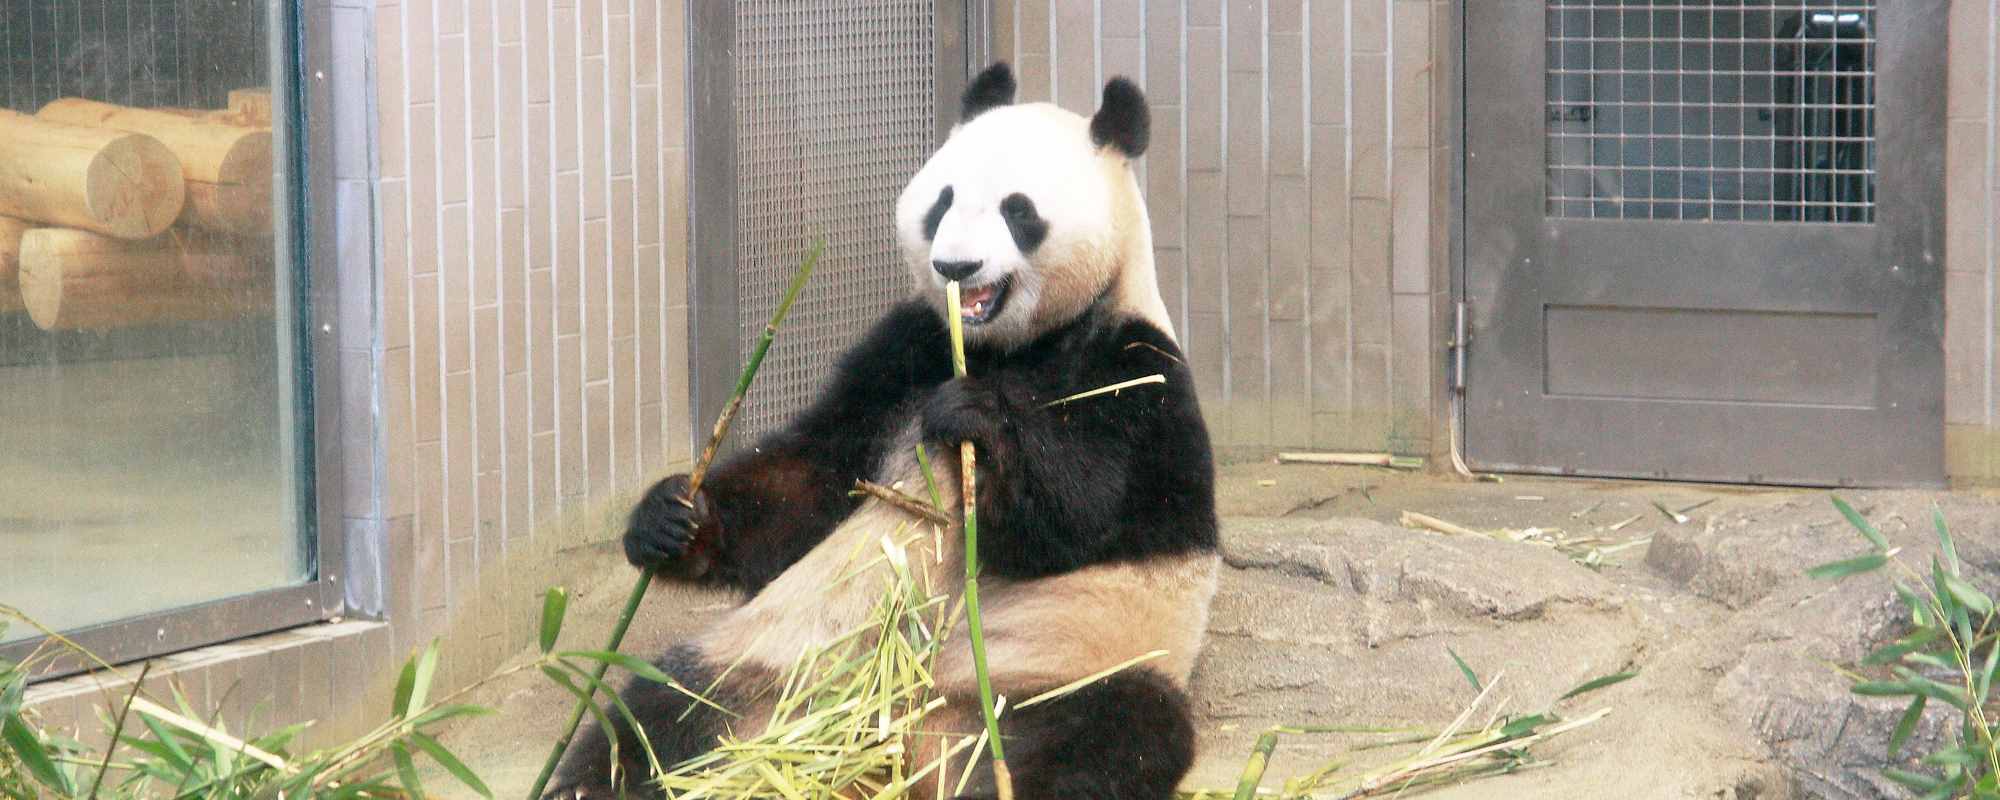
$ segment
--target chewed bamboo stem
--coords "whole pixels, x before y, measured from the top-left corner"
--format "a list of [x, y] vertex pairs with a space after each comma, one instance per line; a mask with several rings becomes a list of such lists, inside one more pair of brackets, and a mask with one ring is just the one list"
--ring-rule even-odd
[[[699, 489], [735, 416], [742, 404], [780, 325], [811, 274], [824, 249], [824, 239], [818, 239], [811, 247], [773, 314], [740, 374], [732, 396], [719, 416], [704, 448], [690, 473], [688, 493], [690, 500]], [[594, 698], [594, 687], [601, 683], [609, 667], [609, 661], [600, 661], [594, 669], [594, 679], [574, 707], [563, 732], [549, 754], [527, 798], [537, 800], [542, 796]], [[635, 583], [603, 649], [611, 653], [618, 650], [658, 570], [650, 567], [642, 570]]]
[[[970, 641], [981, 701], [981, 710], [987, 731], [997, 792], [1001, 800], [1014, 800], [1011, 774], [1006, 765], [1003, 746], [998, 726], [994, 696], [987, 664], [977, 585], [978, 561], [975, 469], [976, 452], [972, 442], [960, 442], [961, 489], [965, 544], [965, 583], [964, 592]], [[962, 317], [960, 311], [960, 288], [957, 281], [946, 284], [947, 310], [954, 376], [962, 380], [967, 374]]]

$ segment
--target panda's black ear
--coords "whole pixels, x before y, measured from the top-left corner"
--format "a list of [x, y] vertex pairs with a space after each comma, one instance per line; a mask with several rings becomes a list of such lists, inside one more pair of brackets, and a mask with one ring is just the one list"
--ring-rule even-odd
[[1013, 104], [1016, 90], [1016, 83], [1010, 67], [1006, 61], [998, 61], [982, 71], [971, 83], [962, 96], [961, 122], [970, 120], [982, 113], [995, 107]]
[[1105, 85], [1100, 107], [1091, 119], [1090, 132], [1093, 143], [1099, 146], [1113, 146], [1130, 159], [1144, 154], [1149, 142], [1150, 113], [1145, 98], [1139, 88], [1126, 78], [1116, 77]]

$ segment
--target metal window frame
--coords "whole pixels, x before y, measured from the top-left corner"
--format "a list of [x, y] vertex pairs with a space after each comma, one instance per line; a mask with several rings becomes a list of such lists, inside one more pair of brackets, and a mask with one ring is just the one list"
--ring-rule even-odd
[[[741, 331], [737, 280], [738, 166], [736, 147], [735, 0], [706, 0], [685, 5], [688, 36], [687, 75], [690, 202], [688, 206], [690, 306], [688, 335], [692, 346], [689, 384], [691, 417], [687, 431], [693, 453], [705, 444], [712, 423], [727, 405], [740, 369], [738, 358]], [[937, 64], [936, 141], [940, 145], [958, 121], [959, 98], [987, 50], [987, 0], [935, 0]], [[723, 452], [742, 446], [740, 437], [731, 437]], [[964, 70], [941, 69], [946, 65], [962, 65]]]
[[[275, 4], [273, 58], [281, 58], [287, 85], [273, 88], [273, 127], [291, 179], [282, 196], [292, 213], [279, 216], [273, 242], [289, 250], [296, 277], [291, 290], [294, 313], [278, 321], [289, 328], [294, 385], [289, 393], [296, 417], [294, 451], [300, 516], [291, 523], [308, 538], [311, 579], [298, 585], [256, 592], [65, 631], [61, 635], [109, 663], [125, 663], [321, 621], [341, 614], [346, 545], [342, 520], [342, 464], [339, 353], [330, 321], [338, 318], [334, 218], [333, 88], [323, 76], [332, 75], [332, 24], [325, 3], [291, 0]], [[49, 680], [95, 668], [66, 650], [40, 665], [32, 679]], [[0, 658], [18, 662], [47, 641], [46, 636], [0, 645]]]

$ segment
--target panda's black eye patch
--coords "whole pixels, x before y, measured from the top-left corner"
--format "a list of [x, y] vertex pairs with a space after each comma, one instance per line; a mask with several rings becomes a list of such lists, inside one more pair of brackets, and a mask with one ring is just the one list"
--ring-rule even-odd
[[1001, 212], [1018, 250], [1024, 254], [1032, 252], [1047, 236], [1049, 224], [1038, 213], [1033, 202], [1025, 194], [1015, 193], [1004, 198], [1000, 206]]
[[946, 186], [942, 190], [932, 206], [926, 213], [923, 220], [925, 240], [934, 240], [938, 228], [943, 217], [952, 205], [954, 196], [952, 187]]

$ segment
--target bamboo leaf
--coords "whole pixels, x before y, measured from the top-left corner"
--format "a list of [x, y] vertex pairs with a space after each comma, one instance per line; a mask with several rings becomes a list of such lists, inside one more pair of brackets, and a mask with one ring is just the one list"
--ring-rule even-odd
[[11, 715], [0, 721], [0, 735], [15, 752], [29, 772], [37, 781], [65, 796], [73, 794], [74, 790], [66, 774], [57, 769], [40, 740], [25, 724], [18, 715]]
[[1962, 711], [1968, 710], [1967, 700], [1960, 687], [1953, 687], [1923, 676], [1905, 668], [1897, 667], [1895, 671], [1907, 688], [1936, 700], [1947, 703]]
[[1500, 730], [1498, 735], [1501, 740], [1508, 740], [1518, 738], [1532, 733], [1541, 726], [1557, 721], [1555, 717], [1547, 714], [1532, 714], [1509, 720]]
[[1932, 517], [1941, 548], [1951, 572], [1955, 575], [1960, 573], [1960, 562], [1955, 545], [1940, 507], [1934, 504], [1932, 510]]
[[411, 720], [413, 728], [422, 729], [434, 723], [462, 716], [482, 716], [496, 714], [496, 710], [489, 707], [465, 704], [454, 704], [433, 709], [417, 716]]
[[1629, 671], [1604, 676], [1588, 681], [1573, 688], [1559, 697], [1558, 701], [1569, 699], [1587, 693], [1601, 689], [1636, 677], [1638, 671]]
[[1888, 754], [1891, 759], [1897, 758], [1902, 748], [1913, 733], [1915, 727], [1921, 719], [1927, 703], [1927, 697], [1923, 695], [1916, 695], [1912, 699], [1894, 729], [1888, 744]]
[[561, 670], [553, 666], [546, 665], [540, 668], [544, 674], [574, 696], [578, 698], [600, 725], [601, 730], [609, 741], [616, 742], [618, 739], [615, 728], [610, 720], [592, 698], [590, 694], [580, 688]]
[[564, 651], [556, 654], [560, 658], [582, 658], [611, 664], [623, 668], [637, 676], [652, 682], [671, 685], [675, 683], [674, 679], [649, 662], [637, 657], [613, 651]]
[[1878, 552], [1885, 552], [1890, 548], [1885, 536], [1839, 496], [1831, 496], [1832, 503], [1851, 525], [1873, 544]]
[[1914, 790], [1927, 792], [1937, 789], [1941, 783], [1939, 779], [1926, 775], [1893, 768], [1884, 768], [1881, 773], [1885, 778]]
[[0, 684], [0, 719], [12, 717], [23, 705], [26, 681], [26, 675], [15, 671], [10, 669], [0, 676], [6, 678], [5, 684]]
[[425, 796], [414, 762], [408, 749], [402, 742], [394, 742], [390, 747], [402, 787], [409, 797], [419, 800]]
[[439, 656], [439, 640], [433, 639], [417, 662], [415, 678], [409, 709], [421, 709], [426, 706], [428, 695], [436, 669]]
[[1876, 570], [1886, 565], [1888, 560], [1886, 554], [1874, 553], [1820, 565], [1807, 570], [1807, 576], [1818, 579], [1835, 580]]
[[2000, 671], [2000, 640], [1989, 644], [1986, 658], [1977, 679], [1976, 703], [1982, 706], [1986, 703], [1997, 671]]
[[483, 797], [492, 798], [494, 794], [481, 779], [448, 749], [431, 737], [421, 733], [412, 733], [409, 738], [411, 742], [437, 762], [462, 783]]
[[406, 662], [399, 674], [392, 701], [392, 716], [396, 718], [406, 718], [410, 710], [410, 701], [413, 695], [418, 657], [413, 654]]
[[565, 617], [567, 602], [567, 593], [563, 587], [551, 587], [545, 595], [539, 634], [539, 645], [541, 653], [546, 654], [551, 652], [558, 638]]
[[174, 765], [180, 770], [189, 770], [193, 768], [194, 761], [178, 741], [178, 737], [169, 732], [159, 720], [143, 712], [135, 712], [146, 727], [174, 756]]
[[1863, 659], [1863, 665], [1884, 665], [1894, 662], [1906, 654], [1915, 652], [1936, 639], [1939, 634], [1939, 629], [1927, 627], [1920, 629], [1897, 641], [1877, 649]]
[[1850, 692], [1856, 695], [1879, 697], [1892, 697], [1907, 696], [1920, 693], [1901, 681], [1865, 681], [1856, 683], [1850, 686]]
[[1483, 691], [1483, 686], [1474, 672], [1464, 660], [1447, 645], [1447, 651], [1457, 667], [1476, 693]]
[[1956, 601], [1981, 617], [1991, 614], [1993, 610], [1993, 601], [1989, 596], [1968, 582], [1954, 574], [1946, 573], [1943, 577], [1947, 589]]
[[1921, 759], [1920, 763], [1936, 766], [1956, 766], [1962, 768], [1979, 765], [1984, 759], [1984, 751], [1976, 747], [1966, 747], [1950, 748], [1934, 752]]

